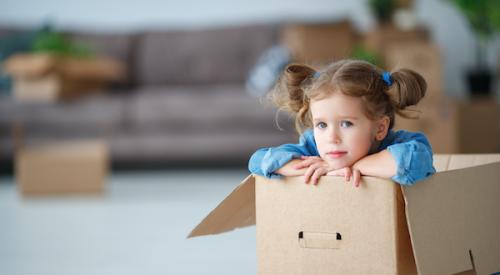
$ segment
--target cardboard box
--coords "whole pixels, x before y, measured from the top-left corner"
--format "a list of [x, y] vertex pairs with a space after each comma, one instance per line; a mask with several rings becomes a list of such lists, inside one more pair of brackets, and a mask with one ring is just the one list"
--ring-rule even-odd
[[123, 78], [125, 71], [124, 65], [117, 61], [106, 57], [80, 58], [76, 58], [46, 54], [16, 54], [8, 58], [3, 66], [6, 73], [10, 74], [14, 78], [13, 87], [13, 93], [16, 99], [28, 101], [54, 101], [60, 99], [70, 99], [75, 98], [89, 92], [101, 89], [108, 83]]
[[395, 130], [401, 129], [414, 132], [423, 132], [427, 137], [431, 144], [434, 153], [445, 154], [461, 153], [459, 135], [459, 112], [458, 103], [454, 100], [446, 97], [438, 96], [432, 100], [429, 98], [424, 98], [422, 102], [417, 106], [418, 113], [412, 113], [412, 115], [418, 115], [418, 119], [409, 119], [397, 116], [395, 126]]
[[332, 61], [344, 58], [349, 57], [357, 39], [355, 30], [350, 21], [345, 20], [335, 23], [327, 23], [291, 24], [284, 27], [281, 37], [282, 42], [291, 52], [295, 62], [300, 62], [320, 65], [332, 62]]
[[13, 94], [16, 100], [44, 102], [54, 102], [58, 100], [67, 100], [74, 99], [85, 94], [94, 93], [98, 90], [100, 90], [105, 86], [105, 82], [101, 81], [91, 80], [84, 81], [77, 79], [73, 79], [53, 73], [49, 74], [41, 77], [33, 78], [14, 78], [13, 87]]
[[400, 28], [393, 24], [387, 24], [383, 25], [379, 25], [370, 31], [365, 33], [363, 38], [366, 46], [373, 50], [382, 51], [385, 46], [398, 43], [406, 43], [410, 44], [415, 42], [426, 41], [430, 41], [430, 34], [428, 29], [423, 26], [418, 26], [411, 30], [404, 30]]
[[17, 77], [26, 78], [34, 78], [43, 76], [49, 73], [55, 73], [69, 78], [91, 80], [102, 80], [109, 81], [118, 80], [124, 77], [125, 69], [124, 64], [116, 60], [104, 56], [100, 56], [84, 58], [80, 58], [61, 56], [50, 54], [36, 53], [38, 54], [16, 54], [8, 58], [3, 65], [3, 69], [9, 74]]
[[279, 180], [269, 180], [252, 174], [239, 185], [190, 233], [189, 237], [216, 234], [251, 225], [257, 224], [258, 274], [406, 274], [456, 274], [491, 274], [500, 271], [500, 213], [498, 203], [500, 195], [500, 155], [492, 155], [435, 155], [435, 166], [439, 173], [413, 186], [403, 187], [388, 180], [371, 177], [362, 177], [362, 185], [359, 189], [345, 183], [341, 177], [323, 177], [317, 186], [303, 184], [303, 177], [290, 177]]
[[459, 148], [461, 153], [475, 153], [500, 152], [500, 105], [492, 99], [475, 99], [468, 101], [463, 101], [458, 103], [458, 117], [459, 125], [458, 130]]
[[425, 133], [431, 143], [434, 153], [483, 153], [500, 152], [500, 105], [491, 100], [485, 100], [459, 101], [441, 96], [433, 99], [425, 98], [419, 105], [417, 109], [421, 112], [418, 119], [407, 119], [397, 116], [395, 129], [404, 129], [410, 131], [421, 131]]
[[437, 45], [433, 43], [421, 41], [402, 46], [398, 44], [387, 46], [384, 54], [385, 58], [385, 62], [387, 69], [392, 71], [401, 68], [411, 69], [421, 74], [427, 82], [427, 90], [425, 98], [428, 100], [435, 100], [440, 96], [444, 95], [444, 73], [443, 62], [441, 52]]
[[16, 154], [15, 170], [17, 183], [23, 195], [49, 195], [72, 194], [98, 194], [104, 191], [105, 182], [108, 171], [109, 153], [105, 143], [98, 141], [82, 141], [78, 142], [70, 142], [39, 146], [26, 147], [20, 148]]
[[387, 48], [394, 46], [399, 47], [403, 47], [417, 43], [426, 43], [430, 41], [429, 31], [424, 27], [420, 26], [412, 30], [403, 30], [392, 24], [387, 24], [385, 25], [380, 25], [368, 32], [364, 33], [362, 38], [364, 46], [368, 49], [374, 51], [384, 56], [391, 51]]

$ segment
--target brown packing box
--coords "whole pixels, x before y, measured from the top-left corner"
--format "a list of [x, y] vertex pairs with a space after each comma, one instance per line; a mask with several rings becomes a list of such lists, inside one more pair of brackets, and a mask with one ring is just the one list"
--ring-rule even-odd
[[97, 90], [101, 89], [105, 86], [105, 82], [92, 80], [84, 81], [77, 79], [73, 79], [53, 73], [41, 77], [33, 78], [14, 78], [13, 87], [13, 95], [17, 100], [30, 101], [38, 101], [53, 102], [60, 99], [64, 100], [77, 98], [77, 97], [89, 92], [94, 92]]
[[432, 100], [425, 98], [419, 105], [417, 109], [421, 112], [418, 119], [406, 119], [399, 116], [396, 120], [395, 129], [403, 129], [411, 131], [421, 131], [426, 134], [432, 146], [435, 153], [477, 153], [500, 152], [500, 105], [493, 101], [485, 99], [483, 100], [459, 101], [441, 96], [437, 96]]
[[437, 45], [429, 42], [420, 41], [402, 46], [397, 44], [388, 46], [384, 55], [387, 69], [394, 71], [400, 68], [405, 68], [414, 70], [423, 76], [427, 83], [427, 90], [425, 99], [431, 101], [444, 94], [444, 70], [441, 52]]
[[398, 116], [396, 119], [395, 129], [403, 129], [408, 131], [425, 133], [430, 142], [434, 153], [444, 153], [448, 154], [453, 153], [460, 153], [458, 113], [458, 103], [451, 99], [439, 96], [432, 100], [428, 98], [424, 98], [422, 102], [417, 106], [418, 113], [411, 113], [411, 115], [417, 115], [419, 119], [409, 119]]
[[54, 101], [60, 99], [71, 99], [90, 91], [102, 89], [107, 83], [123, 78], [125, 70], [124, 65], [117, 61], [106, 57], [78, 58], [50, 55], [52, 54], [16, 54], [8, 58], [3, 66], [6, 73], [12, 75], [14, 79], [13, 86], [13, 93], [16, 99], [34, 101]]
[[357, 39], [355, 30], [350, 21], [346, 20], [336, 23], [321, 23], [299, 24], [291, 24], [284, 27], [281, 37], [282, 42], [290, 49], [295, 62], [301, 62], [321, 65], [339, 59], [349, 57]]
[[104, 186], [108, 170], [108, 150], [105, 143], [98, 141], [81, 141], [79, 142], [70, 142], [38, 146], [26, 147], [20, 148], [16, 154], [16, 181], [23, 195], [47, 195], [70, 194], [95, 194], [104, 192]]
[[280, 180], [270, 180], [254, 175], [249, 176], [204, 219], [191, 233], [189, 237], [221, 233], [238, 228], [257, 224], [258, 274], [418, 274], [457, 274], [491, 274], [500, 271], [500, 213], [498, 203], [500, 195], [500, 154], [486, 155], [435, 155], [435, 166], [439, 172], [428, 179], [413, 186], [402, 187], [389, 180], [371, 177], [363, 177], [362, 186], [358, 189], [346, 183], [339, 177], [323, 177], [317, 186], [303, 184], [303, 177], [291, 177]]
[[83, 58], [68, 57], [49, 54], [15, 54], [7, 59], [3, 65], [5, 71], [9, 74], [23, 78], [34, 78], [42, 76], [52, 72], [70, 78], [76, 78], [88, 80], [103, 80], [108, 81], [121, 79], [124, 75], [124, 65], [116, 60], [102, 56]]
[[458, 119], [459, 127], [457, 136], [458, 140], [460, 153], [475, 153], [500, 152], [500, 105], [492, 99], [477, 99], [464, 102], [458, 102]]
[[423, 26], [419, 26], [411, 30], [404, 30], [399, 28], [395, 25], [391, 24], [384, 25], [380, 25], [373, 29], [363, 35], [363, 41], [366, 46], [372, 50], [383, 52], [388, 45], [392, 45], [400, 43], [409, 44], [416, 42], [425, 41], [430, 41], [430, 36], [429, 31]]
[[429, 43], [430, 39], [429, 31], [424, 27], [420, 26], [412, 30], [404, 30], [400, 29], [394, 25], [390, 24], [378, 26], [372, 30], [363, 34], [362, 41], [364, 46], [368, 49], [382, 55], [385, 59], [394, 47], [403, 49], [408, 46], [411, 46], [415, 44]]

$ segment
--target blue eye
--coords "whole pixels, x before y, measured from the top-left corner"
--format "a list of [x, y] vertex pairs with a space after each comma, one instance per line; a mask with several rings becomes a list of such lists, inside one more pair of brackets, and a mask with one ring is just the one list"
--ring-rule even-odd
[[340, 122], [340, 126], [344, 128], [347, 128], [353, 126], [353, 123], [349, 121], [345, 120], [344, 120]]
[[317, 128], [322, 129], [323, 129], [327, 127], [327, 124], [323, 122], [318, 122], [316, 125]]

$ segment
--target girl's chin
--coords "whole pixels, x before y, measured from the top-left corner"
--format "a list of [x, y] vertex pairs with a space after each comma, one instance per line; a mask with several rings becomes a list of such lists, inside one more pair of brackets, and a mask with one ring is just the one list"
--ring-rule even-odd
[[330, 161], [332, 160], [328, 161], [327, 162], [332, 169], [334, 170], [341, 169], [346, 167], [350, 167], [354, 164], [353, 162], [341, 161]]

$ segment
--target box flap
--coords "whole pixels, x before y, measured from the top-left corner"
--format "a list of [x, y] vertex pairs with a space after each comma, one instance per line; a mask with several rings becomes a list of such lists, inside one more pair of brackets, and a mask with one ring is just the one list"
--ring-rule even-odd
[[189, 235], [188, 238], [192, 237], [222, 233], [239, 228], [255, 225], [255, 180], [252, 174], [245, 179], [206, 217], [204, 219], [201, 223], [196, 226]]
[[434, 166], [437, 171], [438, 172], [454, 170], [464, 168], [477, 166], [496, 162], [500, 162], [500, 154], [445, 154], [438, 154], [434, 156]]
[[[497, 231], [500, 227], [500, 206], [498, 202], [500, 195], [500, 162], [493, 162], [500, 159], [500, 155], [437, 156], [438, 165], [437, 169], [441, 171], [427, 180], [416, 185], [403, 188], [406, 202], [406, 213], [416, 261], [419, 274], [452, 274], [468, 270], [475, 269], [478, 274], [491, 274], [500, 271], [500, 235]], [[494, 163], [471, 167], [475, 165], [489, 162]]]

